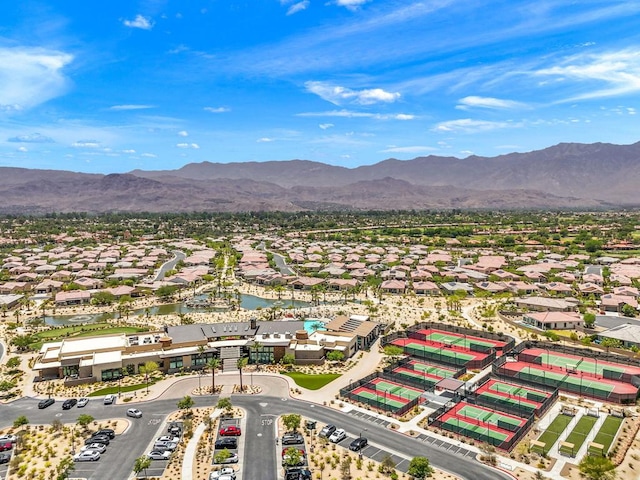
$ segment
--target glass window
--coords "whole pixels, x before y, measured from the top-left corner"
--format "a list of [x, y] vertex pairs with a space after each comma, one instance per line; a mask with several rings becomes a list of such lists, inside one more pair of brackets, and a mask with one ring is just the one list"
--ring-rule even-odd
[[170, 358], [169, 369], [173, 369], [182, 368], [183, 366], [183, 358], [184, 357], [181, 356], [177, 357]]
[[116, 369], [112, 369], [102, 370], [101, 375], [102, 381], [106, 381], [118, 379], [122, 377], [122, 369], [118, 368], [114, 368]]

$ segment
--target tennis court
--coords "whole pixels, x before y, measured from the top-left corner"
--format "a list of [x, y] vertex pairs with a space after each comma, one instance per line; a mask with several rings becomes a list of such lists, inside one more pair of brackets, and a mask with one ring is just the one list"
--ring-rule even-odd
[[392, 394], [378, 394], [378, 392], [368, 387], [358, 387], [351, 392], [351, 393], [364, 403], [376, 406], [385, 406], [392, 407], [392, 409], [399, 409], [408, 403], [409, 403], [409, 400], [404, 398], [398, 397]]
[[629, 376], [640, 375], [640, 368], [606, 361], [599, 361], [590, 357], [584, 357], [536, 348], [532, 348], [523, 350], [518, 357], [522, 356], [525, 362], [530, 357], [541, 359], [533, 362], [543, 365], [562, 370], [572, 370], [596, 377], [616, 379], [621, 380], [626, 373]]
[[424, 335], [424, 339], [433, 342], [450, 345], [457, 345], [471, 350], [472, 345], [478, 345], [489, 348], [494, 348], [497, 350], [502, 350], [506, 344], [506, 342], [487, 339], [470, 335], [467, 335], [443, 331], [434, 329], [421, 329], [416, 333]]
[[413, 400], [421, 395], [423, 392], [417, 389], [381, 378], [377, 378], [372, 380], [369, 384], [374, 386], [375, 391], [379, 392], [380, 395], [385, 395], [389, 394], [398, 397], [406, 399], [408, 401]]
[[457, 372], [456, 370], [450, 369], [445, 367], [433, 365], [415, 360], [408, 362], [414, 370], [421, 372], [439, 379], [448, 378], [454, 377]]
[[545, 445], [532, 445], [531, 450], [541, 454], [543, 454], [549, 451], [557, 441], [571, 421], [573, 417], [559, 413], [549, 426], [540, 436], [537, 441]]
[[444, 346], [445, 345], [438, 346], [425, 341], [409, 338], [399, 338], [390, 342], [394, 345], [402, 347], [406, 354], [419, 358], [428, 359], [428, 360], [451, 365], [463, 366], [471, 362], [478, 362], [483, 363], [491, 361], [490, 355], [486, 353], [470, 351], [456, 345]]
[[559, 452], [564, 455], [574, 457], [580, 449], [585, 441], [588, 435], [597, 421], [597, 417], [583, 415], [573, 429], [566, 438], [565, 443], [574, 445], [572, 447], [565, 445], [560, 445]]
[[590, 446], [589, 450], [589, 454], [594, 455], [600, 455], [604, 456], [608, 454], [609, 449], [615, 438], [619, 429], [623, 422], [623, 418], [611, 415], [608, 415], [594, 439], [592, 443], [602, 445], [602, 449], [594, 448]]

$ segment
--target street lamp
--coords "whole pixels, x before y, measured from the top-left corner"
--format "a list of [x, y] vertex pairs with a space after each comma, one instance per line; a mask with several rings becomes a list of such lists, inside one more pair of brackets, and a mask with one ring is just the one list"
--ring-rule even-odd
[[72, 456], [75, 455], [75, 426], [73, 426], [72, 429], [71, 448], [71, 452]]
[[362, 431], [367, 431], [367, 428], [364, 428], [364, 429], [360, 431], [359, 436], [360, 441], [359, 448], [360, 446], [358, 453], [360, 461], [362, 458], [362, 449], [363, 449], [361, 441], [362, 439]]

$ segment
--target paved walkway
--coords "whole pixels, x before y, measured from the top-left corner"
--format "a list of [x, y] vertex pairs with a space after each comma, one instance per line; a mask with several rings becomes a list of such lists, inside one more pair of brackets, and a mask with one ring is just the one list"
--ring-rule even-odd
[[[182, 480], [193, 480], [193, 466], [199, 440], [208, 426], [203, 422], [198, 425], [185, 449], [185, 451], [182, 466]], [[217, 419], [221, 414], [223, 410], [219, 409], [215, 409], [213, 413], [210, 416], [211, 420]]]

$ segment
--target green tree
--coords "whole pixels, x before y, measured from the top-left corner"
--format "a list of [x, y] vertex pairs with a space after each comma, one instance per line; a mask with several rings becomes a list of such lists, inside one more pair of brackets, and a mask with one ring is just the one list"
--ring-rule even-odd
[[237, 359], [237, 367], [239, 371], [240, 387], [240, 392], [243, 392], [243, 383], [242, 374], [243, 368], [247, 365], [248, 361], [248, 358], [244, 357]]
[[637, 313], [637, 310], [633, 307], [625, 303], [622, 307], [621, 309], [621, 313], [626, 317], [635, 317]]
[[611, 338], [604, 338], [601, 343], [601, 346], [605, 347], [607, 352], [609, 352], [610, 348], [618, 348], [621, 346], [621, 342], [617, 339]]
[[30, 335], [16, 335], [11, 341], [11, 345], [12, 345], [18, 348], [18, 350], [26, 350], [30, 348], [30, 345], [36, 341], [36, 338]]
[[75, 464], [73, 458], [68, 456], [63, 458], [56, 468], [56, 480], [65, 480], [69, 478], [69, 473], [75, 469]]
[[290, 353], [286, 353], [288, 354], [284, 354], [280, 361], [281, 364], [286, 365], [293, 365], [295, 362], [295, 355]]
[[153, 361], [149, 361], [142, 365], [139, 369], [139, 373], [145, 376], [146, 389], [147, 395], [149, 390], [149, 377], [159, 369], [159, 367], [157, 363]]
[[163, 300], [167, 300], [169, 299], [177, 292], [178, 288], [177, 286], [167, 285], [159, 287], [156, 291], [156, 295]]
[[231, 452], [226, 448], [222, 450], [221, 450], [214, 455], [214, 463], [219, 464], [225, 463], [226, 460], [231, 456]]
[[615, 465], [608, 457], [585, 455], [579, 465], [580, 474], [587, 480], [613, 480], [616, 478]]
[[77, 424], [86, 429], [87, 426], [94, 421], [94, 417], [88, 414], [82, 414], [77, 418], [76, 422]]
[[115, 296], [111, 293], [107, 291], [99, 291], [94, 294], [91, 299], [91, 302], [96, 305], [111, 305], [115, 300]]
[[206, 366], [211, 370], [212, 378], [212, 394], [215, 394], [215, 376], [216, 370], [220, 367], [221, 363], [221, 359], [215, 357], [208, 360]]
[[583, 319], [585, 326], [586, 327], [592, 329], [596, 321], [596, 315], [593, 313], [585, 313], [583, 317]]
[[401, 347], [395, 345], [390, 344], [384, 347], [384, 354], [389, 358], [391, 362], [395, 362], [401, 355], [403, 355], [404, 351]]
[[147, 455], [143, 455], [143, 456], [136, 458], [133, 470], [136, 475], [144, 471], [145, 473], [145, 479], [147, 476], [147, 472], [146, 474], [147, 469], [151, 466], [151, 459]]
[[298, 448], [292, 447], [287, 448], [283, 457], [283, 465], [287, 467], [296, 466], [300, 464], [302, 460], [302, 455]]
[[289, 414], [285, 415], [282, 415], [282, 421], [284, 425], [287, 429], [287, 431], [297, 431], [301, 424], [301, 415], [297, 414]]
[[351, 457], [349, 456], [345, 456], [342, 460], [339, 467], [341, 480], [351, 480], [352, 476], [351, 475]]
[[9, 369], [14, 369], [19, 367], [21, 363], [21, 358], [16, 356], [17, 357], [12, 357], [7, 360], [6, 365]]
[[177, 407], [184, 412], [183, 415], [186, 415], [188, 411], [190, 411], [193, 407], [195, 403], [191, 396], [187, 395], [177, 402]]
[[14, 420], [13, 425], [14, 428], [19, 428], [23, 426], [29, 425], [29, 421], [27, 417], [23, 415], [21, 415]]
[[379, 472], [388, 475], [392, 473], [395, 470], [396, 464], [390, 454], [386, 454], [383, 458], [379, 467]]
[[339, 362], [343, 361], [344, 357], [343, 353], [339, 351], [330, 351], [330, 352], [326, 354], [326, 356], [327, 360], [332, 361]]
[[418, 480], [422, 480], [432, 475], [434, 471], [430, 464], [429, 460], [425, 457], [419, 456], [412, 459], [409, 465], [408, 474]]
[[0, 392], [6, 392], [11, 390], [17, 386], [18, 385], [14, 382], [7, 380], [2, 380], [4, 381], [0, 381]]
[[223, 410], [227, 411], [231, 411], [233, 407], [232, 404], [231, 399], [228, 397], [220, 397], [218, 401], [216, 407]]

